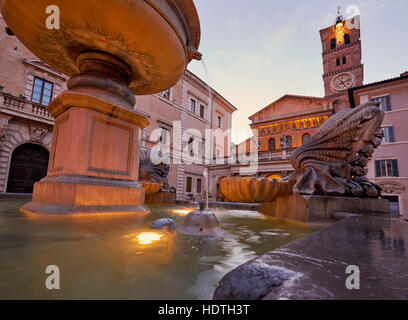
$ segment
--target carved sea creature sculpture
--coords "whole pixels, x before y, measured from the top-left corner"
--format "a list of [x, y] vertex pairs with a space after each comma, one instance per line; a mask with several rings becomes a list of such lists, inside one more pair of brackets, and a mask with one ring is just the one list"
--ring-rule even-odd
[[291, 193], [291, 186], [289, 181], [282, 181], [274, 179], [247, 177], [230, 177], [232, 178], [223, 177], [219, 182], [221, 190], [228, 199], [235, 202], [247, 203], [272, 202], [276, 197], [285, 195]]
[[365, 176], [367, 172], [365, 167], [376, 148], [381, 144], [383, 133], [381, 126], [385, 113], [379, 108], [379, 102], [368, 102], [353, 109], [345, 109], [330, 118], [316, 131], [311, 139], [295, 151], [290, 161], [296, 172], [287, 178], [293, 182], [293, 193], [307, 195], [320, 195], [366, 197], [378, 198], [381, 194], [381, 188], [368, 180]]
[[168, 191], [172, 193], [176, 193], [176, 189], [168, 184], [168, 174], [171, 167], [167, 164], [161, 163], [157, 164], [152, 161], [152, 156], [151, 149], [145, 148], [140, 150], [139, 171], [139, 181], [146, 182], [157, 183], [161, 185], [161, 191]]
[[291, 163], [296, 172], [281, 180], [252, 178], [241, 178], [237, 177], [225, 178], [220, 181], [221, 190], [226, 197], [232, 201], [239, 202], [272, 202], [276, 197], [290, 194], [359, 197], [377, 198], [381, 196], [382, 188], [368, 180], [366, 176], [367, 172], [366, 167], [369, 159], [382, 141], [383, 133], [381, 126], [385, 113], [379, 108], [380, 103], [371, 101], [363, 104], [353, 109], [344, 109], [327, 120], [314, 134], [310, 140], [300, 147], [292, 154]]

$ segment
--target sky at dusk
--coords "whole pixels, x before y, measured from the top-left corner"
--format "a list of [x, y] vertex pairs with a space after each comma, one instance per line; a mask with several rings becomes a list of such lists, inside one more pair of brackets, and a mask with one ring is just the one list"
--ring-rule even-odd
[[[406, 33], [406, 23], [408, 8], [408, 0], [363, 0], [359, 1], [297, 0], [286, 1], [276, 0], [195, 0], [201, 23], [201, 43], [199, 51], [203, 54], [203, 59], [208, 71], [207, 74], [201, 62], [193, 61], [188, 68], [205, 81], [239, 109], [233, 116], [233, 129], [249, 128], [248, 117], [286, 93], [313, 96], [324, 96], [322, 75], [323, 71], [319, 30], [334, 23], [338, 5], [342, 6], [343, 17], [347, 18], [359, 12], [361, 17], [362, 44], [365, 84], [376, 81], [398, 76], [404, 71], [408, 70], [408, 37]], [[244, 137], [235, 136], [235, 142], [240, 142]], [[351, 9], [351, 13], [345, 13], [345, 9]]]

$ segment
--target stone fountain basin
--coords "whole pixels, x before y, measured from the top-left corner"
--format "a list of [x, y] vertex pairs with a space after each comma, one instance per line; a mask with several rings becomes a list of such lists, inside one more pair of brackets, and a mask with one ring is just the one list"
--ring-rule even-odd
[[157, 183], [149, 182], [140, 182], [145, 191], [145, 195], [147, 196], [152, 195], [158, 193], [161, 189], [161, 184]]
[[261, 178], [245, 177], [231, 177], [229, 178], [225, 177], [220, 180], [220, 184], [221, 192], [230, 200], [234, 202], [247, 203], [257, 203], [273, 201], [277, 196], [288, 194], [290, 189], [289, 183], [281, 180]]
[[[16, 0], [5, 0], [2, 14], [7, 24], [20, 41], [37, 56], [56, 70], [72, 77], [80, 73], [77, 61], [78, 54], [89, 51], [101, 51], [112, 55], [126, 63], [132, 71], [129, 87], [134, 94], [150, 94], [159, 92], [172, 86], [179, 80], [187, 65], [194, 58], [201, 58], [197, 50], [200, 39], [200, 28], [198, 15], [192, 0], [83, 0], [79, 1], [65, 0], [56, 0], [51, 2], [47, 0], [26, 1]], [[46, 14], [46, 9], [50, 4], [58, 6], [60, 13], [60, 30], [48, 30], [45, 21], [50, 14]]]

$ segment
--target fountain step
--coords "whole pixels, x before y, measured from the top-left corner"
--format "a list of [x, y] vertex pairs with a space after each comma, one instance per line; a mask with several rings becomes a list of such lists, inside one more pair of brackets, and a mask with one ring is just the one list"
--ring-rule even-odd
[[290, 195], [289, 196], [279, 197], [274, 202], [262, 203], [260, 206], [260, 210], [263, 214], [274, 217], [284, 219], [308, 222], [324, 219], [332, 219], [334, 214], [339, 212], [346, 213], [374, 213], [389, 214], [390, 212], [389, 201], [383, 199], [361, 198], [340, 197], [320, 196]]

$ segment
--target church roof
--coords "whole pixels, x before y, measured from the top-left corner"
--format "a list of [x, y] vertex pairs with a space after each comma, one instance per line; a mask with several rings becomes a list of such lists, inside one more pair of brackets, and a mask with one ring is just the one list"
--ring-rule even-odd
[[250, 120], [252, 120], [267, 110], [279, 104], [279, 103], [289, 99], [294, 100], [298, 100], [299, 102], [303, 101], [316, 102], [316, 104], [323, 105], [331, 105], [337, 100], [333, 99], [329, 99], [321, 97], [308, 96], [298, 95], [289, 94], [285, 94], [285, 95], [258, 111], [249, 117]]

